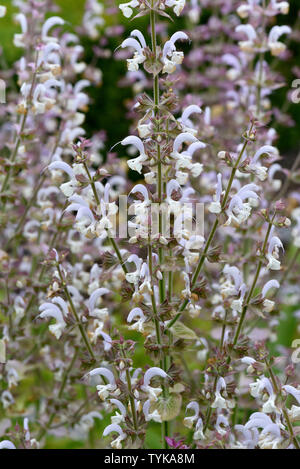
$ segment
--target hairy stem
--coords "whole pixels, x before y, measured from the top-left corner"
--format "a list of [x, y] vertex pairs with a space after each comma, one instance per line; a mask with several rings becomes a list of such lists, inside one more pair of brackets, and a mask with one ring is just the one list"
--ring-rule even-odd
[[[233, 341], [233, 347], [235, 347], [238, 341], [244, 322], [249, 305], [250, 300], [251, 301], [263, 264], [263, 262], [264, 261], [260, 260], [257, 267], [255, 275], [253, 280], [252, 285], [246, 299], [245, 305], [243, 308], [241, 315], [235, 334]], [[273, 223], [273, 222], [275, 215], [274, 215], [272, 219], [269, 223], [262, 250], [262, 256], [264, 256], [268, 241]], [[230, 357], [227, 358], [230, 359]]]
[[91, 359], [95, 361], [95, 356], [85, 330], [81, 322], [79, 317], [68, 289], [63, 277], [60, 266], [61, 265], [57, 264], [57, 268], [58, 272], [62, 285], [65, 294], [69, 304], [72, 312], [76, 320], [80, 333], [85, 344]]
[[[10, 158], [10, 162], [12, 165], [15, 161], [22, 141], [22, 135], [25, 129], [29, 111], [28, 112], [28, 107], [31, 102], [36, 81], [37, 75], [37, 65], [39, 53], [36, 54], [34, 72], [32, 78], [30, 90], [27, 98], [26, 99], [26, 108], [21, 121], [21, 124], [12, 154]], [[5, 192], [8, 187], [12, 171], [12, 167], [9, 167], [8, 171], [4, 180], [1, 187], [1, 193]], [[6, 199], [2, 203], [2, 207], [4, 210], [6, 203]]]
[[[117, 243], [113, 237], [109, 235], [109, 233], [107, 229], [107, 234], [110, 242], [116, 254], [122, 269], [125, 275], [129, 272], [126, 266], [125, 262], [122, 257], [120, 250]], [[95, 183], [91, 175], [88, 167], [86, 162], [84, 162], [83, 165], [87, 174], [95, 199], [96, 203], [100, 208], [100, 201], [95, 184]]]
[[[57, 399], [61, 399], [62, 396], [66, 385], [68, 380], [69, 375], [74, 365], [78, 355], [78, 350], [76, 347], [71, 362], [69, 366], [65, 372], [58, 392]], [[53, 412], [50, 416], [50, 417], [46, 425], [43, 429], [41, 429], [39, 434], [38, 435], [37, 440], [41, 440], [44, 436], [49, 428], [50, 428], [53, 421], [56, 415], [56, 412]]]
[[[192, 278], [191, 285], [191, 289], [195, 286], [205, 261], [208, 252], [213, 240], [214, 240], [215, 234], [219, 225], [219, 218], [216, 218], [213, 226], [206, 243], [195, 272]], [[240, 152], [236, 162], [232, 169], [230, 177], [224, 197], [222, 204], [222, 211], [225, 209], [229, 196], [236, 172], [250, 140], [246, 139]], [[168, 328], [171, 328], [180, 318], [182, 313], [185, 309], [189, 302], [187, 298], [179, 307], [179, 313], [168, 323]], [[251, 134], [253, 127], [252, 123], [248, 134]]]
[[[157, 191], [159, 204], [163, 203], [162, 202], [163, 186], [162, 173], [161, 150], [159, 143], [157, 143]], [[150, 22], [151, 34], [152, 50], [155, 60], [157, 57], [157, 48], [156, 25], [156, 15], [153, 9], [153, 0], [152, 3], [152, 8], [150, 12]], [[155, 117], [159, 117], [159, 103], [160, 99], [159, 86], [159, 76], [155, 74], [153, 84], [154, 106], [154, 113]], [[164, 302], [166, 297], [165, 284], [165, 274], [163, 271], [162, 277], [159, 281], [159, 291], [160, 303]], [[168, 422], [162, 422], [162, 431], [163, 445], [166, 449], [168, 446], [165, 438], [169, 435], [169, 427]], [[159, 318], [155, 319], [156, 334], [159, 345], [161, 345]], [[163, 247], [158, 248], [159, 263], [162, 265], [164, 261], [164, 256]], [[157, 318], [157, 309], [153, 291], [152, 296], [152, 305], [154, 309], [154, 314]], [[159, 211], [159, 233], [162, 233], [162, 219], [161, 208]], [[161, 364], [162, 369], [167, 372], [167, 359], [163, 357]], [[163, 394], [166, 398], [166, 390], [164, 385], [163, 388]], [[149, 257], [152, 263], [152, 251], [150, 251]], [[159, 125], [157, 125], [157, 132], [161, 131]], [[160, 353], [162, 353], [161, 349]]]
[[[295, 447], [300, 450], [300, 445], [298, 440], [295, 434], [294, 433], [293, 427], [286, 408], [283, 404], [282, 411], [287, 424], [288, 430], [290, 434], [291, 439], [294, 443]], [[274, 373], [270, 364], [266, 358], [265, 362], [267, 367], [270, 374], [270, 377], [275, 391], [278, 396], [280, 393]]]

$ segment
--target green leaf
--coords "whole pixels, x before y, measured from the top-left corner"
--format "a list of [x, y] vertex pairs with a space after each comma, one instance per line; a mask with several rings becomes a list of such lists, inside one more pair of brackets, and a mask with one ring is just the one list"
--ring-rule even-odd
[[189, 340], [197, 340], [198, 338], [194, 331], [189, 328], [182, 323], [183, 322], [177, 321], [170, 329], [174, 336], [178, 338]]
[[179, 414], [181, 410], [182, 398], [180, 394], [170, 394], [167, 398], [161, 397], [157, 401], [153, 403], [150, 409], [150, 413], [157, 409], [161, 417], [162, 421], [170, 421], [176, 418]]

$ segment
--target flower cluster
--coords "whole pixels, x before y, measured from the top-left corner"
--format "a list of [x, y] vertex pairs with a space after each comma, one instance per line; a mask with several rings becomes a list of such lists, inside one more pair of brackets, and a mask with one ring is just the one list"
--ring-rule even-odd
[[[300, 196], [290, 183], [298, 184], [298, 157], [289, 171], [277, 143], [276, 118], [285, 116], [272, 106], [273, 95], [281, 86], [282, 77], [272, 69], [273, 61], [285, 60], [288, 53], [284, 35], [292, 35], [291, 26], [275, 24], [277, 16], [289, 14], [288, 1], [235, 1], [133, 0], [119, 5], [120, 16], [147, 19], [150, 29], [134, 29], [118, 39], [117, 55], [127, 64], [125, 83], [133, 85], [134, 99], [127, 101], [132, 119], [127, 134], [108, 151], [104, 132], [86, 133], [91, 87], [102, 83], [102, 72], [96, 67], [96, 59], [106, 56], [112, 31], [104, 25], [109, 12], [119, 10], [95, 0], [87, 0], [80, 28], [75, 30], [59, 15], [53, 1], [16, 0], [16, 22], [21, 31], [15, 34], [13, 44], [23, 52], [10, 78], [5, 109], [0, 114], [0, 217], [1, 223], [0, 276], [0, 449], [47, 447], [48, 435], [115, 449], [144, 448], [149, 434], [161, 426], [161, 447], [177, 449], [300, 449], [297, 428], [300, 417], [299, 373], [285, 340], [278, 336], [283, 323], [299, 320], [299, 312]], [[92, 42], [93, 60], [90, 64], [80, 40]], [[168, 35], [166, 19], [175, 17], [172, 33]], [[202, 23], [202, 6], [212, 15]], [[28, 381], [33, 390], [30, 396], [24, 391]], [[4, 17], [7, 9], [0, 7], [0, 18]], [[175, 29], [181, 14], [180, 30]]]

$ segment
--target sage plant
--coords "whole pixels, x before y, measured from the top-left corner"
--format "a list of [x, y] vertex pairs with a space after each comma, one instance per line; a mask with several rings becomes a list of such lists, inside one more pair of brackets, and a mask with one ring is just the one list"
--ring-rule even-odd
[[[17, 91], [11, 73], [5, 109], [1, 113], [1, 252], [1, 323], [0, 356], [1, 370], [0, 449], [43, 448], [62, 437], [79, 442], [78, 447], [138, 449], [153, 447], [179, 449], [299, 449], [297, 425], [300, 417], [299, 359], [277, 339], [286, 315], [299, 320], [300, 198], [296, 187], [300, 158], [289, 171], [276, 145], [278, 115], [272, 107], [272, 96], [281, 85], [281, 77], [271, 69], [272, 57], [283, 61], [287, 52], [284, 36], [293, 34], [289, 25], [274, 25], [278, 15], [288, 15], [289, 3], [273, 0], [200, 2], [180, 0], [134, 0], [119, 5], [120, 12], [132, 26], [141, 16], [148, 26], [146, 33], [133, 26], [128, 36], [120, 39], [117, 57], [126, 59], [127, 73], [123, 84], [131, 83], [136, 94], [130, 112], [130, 133], [110, 148], [105, 143], [105, 129], [88, 136], [84, 123], [91, 102], [87, 88], [102, 83], [102, 73], [93, 62], [86, 63], [81, 39], [88, 37], [96, 57], [106, 56], [107, 44], [105, 34], [116, 37], [123, 29], [112, 32], [105, 28], [106, 14], [112, 6], [87, 0], [81, 27], [72, 32], [50, 1], [13, 2], [20, 12], [15, 16], [22, 32], [14, 36], [14, 45], [24, 51], [16, 65]], [[189, 28], [174, 31], [166, 38], [170, 19], [174, 18], [173, 30], [182, 14]], [[214, 9], [209, 23], [200, 25], [202, 8]]]

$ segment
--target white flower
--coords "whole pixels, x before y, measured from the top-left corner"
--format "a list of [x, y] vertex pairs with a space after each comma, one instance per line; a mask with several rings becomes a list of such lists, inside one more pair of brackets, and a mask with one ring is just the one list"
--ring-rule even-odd
[[165, 5], [166, 3], [166, 6], [172, 7], [175, 14], [178, 16], [180, 15], [182, 11], [185, 6], [185, 0], [166, 0]]
[[244, 357], [241, 359], [241, 363], [246, 364], [248, 365], [247, 372], [249, 373], [253, 373], [254, 369], [253, 366], [256, 362], [257, 361], [250, 357]]
[[193, 435], [193, 439], [196, 440], [204, 440], [205, 438], [203, 431], [204, 426], [203, 423], [201, 416], [197, 421], [196, 424], [195, 431]]
[[121, 443], [125, 438], [126, 440], [126, 434], [125, 434], [120, 426], [116, 424], [111, 424], [106, 427], [103, 433], [103, 435], [104, 437], [110, 434], [110, 433], [115, 432], [119, 434], [119, 435], [116, 439], [111, 442], [111, 447], [114, 449], [122, 449], [122, 443]]
[[161, 394], [162, 390], [160, 387], [154, 388], [150, 386], [151, 379], [154, 377], [158, 376], [164, 378], [164, 379], [168, 377], [167, 373], [160, 368], [156, 367], [153, 367], [146, 371], [146, 372], [144, 376], [144, 383], [141, 387], [141, 388], [144, 392], [148, 394], [150, 401], [157, 401], [159, 395]]
[[7, 11], [7, 8], [4, 6], [0, 5], [0, 18], [2, 18], [6, 15]]
[[250, 383], [250, 394], [255, 398], [257, 398], [261, 396], [261, 381], [262, 380], [258, 379], [253, 383]]
[[38, 317], [41, 318], [54, 318], [57, 324], [49, 326], [49, 331], [57, 338], [55, 339], [60, 339], [62, 333], [66, 327], [66, 323], [64, 319], [68, 316], [68, 306], [66, 302], [62, 298], [58, 297], [53, 297], [50, 304], [50, 302], [43, 303], [39, 308], [40, 313]]
[[197, 130], [194, 126], [193, 122], [189, 119], [192, 114], [202, 114], [202, 111], [200, 107], [196, 105], [191, 105], [184, 109], [184, 110], [181, 117], [177, 120], [182, 124], [183, 129], [181, 130], [184, 132], [188, 132], [195, 136], [197, 135]]
[[89, 374], [87, 375], [91, 377], [96, 376], [104, 376], [108, 382], [108, 384], [102, 385], [97, 385], [96, 388], [98, 392], [100, 399], [104, 401], [109, 396], [111, 392], [116, 392], [117, 388], [114, 376], [112, 372], [106, 368], [97, 368], [88, 373]]
[[227, 400], [221, 395], [221, 391], [224, 390], [226, 391], [226, 384], [224, 378], [220, 377], [217, 382], [216, 390], [215, 395], [215, 399], [213, 403], [211, 405], [212, 408], [223, 409], [229, 409], [233, 407], [234, 407], [234, 403], [229, 400]]
[[115, 202], [110, 202], [110, 191], [111, 187], [109, 183], [106, 183], [104, 190], [104, 195], [100, 202], [100, 207], [101, 217], [100, 221], [95, 224], [95, 229], [97, 236], [101, 236], [109, 233], [112, 237], [115, 233], [115, 221], [116, 223], [115, 217], [118, 212], [118, 207]]
[[[220, 414], [219, 414], [217, 418], [217, 422], [216, 423], [215, 428], [220, 435], [223, 436], [227, 433], [227, 429], [226, 431], [223, 427], [224, 426], [228, 428], [229, 427], [229, 423], [227, 418], [224, 415]], [[223, 426], [220, 425], [222, 424]]]
[[239, 44], [240, 47], [243, 52], [251, 53], [254, 52], [255, 48], [255, 42], [257, 38], [257, 35], [255, 30], [253, 26], [249, 24], [245, 25], [240, 25], [235, 28], [236, 32], [245, 34], [246, 35], [248, 40], [246, 41], [240, 41]]
[[[259, 447], [262, 449], [279, 449], [279, 447], [282, 441], [282, 437], [281, 436], [277, 436], [277, 430], [276, 430], [278, 427], [274, 425], [272, 428], [266, 430], [263, 430], [259, 438]], [[273, 428], [275, 429], [273, 430], [271, 429]]]
[[15, 445], [11, 442], [8, 440], [2, 440], [0, 443], [0, 449], [2, 449], [11, 450], [16, 449]]
[[263, 404], [263, 412], [266, 414], [275, 412], [276, 413], [278, 412], [278, 408], [277, 408], [275, 403], [277, 395], [274, 392], [273, 387], [269, 379], [265, 377], [260, 378], [262, 379], [257, 379], [255, 383], [251, 383], [250, 386], [251, 391], [250, 392], [252, 396], [256, 398], [263, 397], [263, 391], [266, 390], [269, 395], [269, 397], [267, 401]]
[[280, 288], [280, 285], [278, 281], [276, 280], [271, 280], [267, 282], [263, 288], [262, 293], [262, 297], [264, 298], [263, 305], [263, 311], [269, 313], [273, 310], [275, 303], [275, 302], [265, 298], [268, 292], [271, 288]]
[[251, 12], [251, 6], [249, 5], [240, 5], [237, 10], [238, 15], [243, 19], [247, 18], [249, 15], [250, 10]]
[[221, 211], [221, 203], [220, 203], [222, 192], [222, 175], [220, 172], [217, 176], [216, 195], [215, 193], [214, 200], [211, 204], [210, 203], [209, 210], [211, 213], [219, 214]]
[[93, 39], [97, 39], [99, 36], [98, 26], [102, 26], [104, 24], [104, 20], [102, 16], [104, 11], [103, 4], [98, 3], [98, 0], [90, 0], [88, 3], [88, 8], [86, 8], [83, 20], [83, 24], [88, 35]]
[[194, 305], [193, 303], [189, 303], [187, 307], [187, 310], [189, 314], [192, 318], [196, 318], [199, 317], [200, 313], [202, 309], [203, 308], [199, 305]]
[[89, 207], [88, 203], [81, 197], [74, 194], [69, 200], [73, 203], [67, 207], [66, 212], [77, 211], [76, 220], [77, 221], [76, 226], [77, 230], [84, 235], [88, 237], [92, 237], [96, 235], [96, 222], [93, 214]]
[[295, 247], [300, 248], [300, 207], [295, 208], [292, 213], [292, 217], [296, 222], [296, 226], [292, 229], [292, 233], [293, 241]]
[[281, 433], [279, 425], [275, 424], [267, 414], [260, 412], [256, 412], [251, 415], [249, 420], [244, 427], [249, 430], [261, 428], [262, 430], [257, 442], [261, 449], [277, 449], [282, 440]]
[[280, 270], [281, 268], [281, 264], [279, 260], [278, 261], [279, 255], [279, 249], [280, 249], [284, 250], [283, 245], [281, 241], [278, 237], [274, 236], [270, 239], [269, 243], [268, 252], [266, 256], [268, 260], [268, 262], [267, 269], [274, 270]]
[[289, 9], [290, 7], [288, 2], [286, 1], [279, 1], [281, 2], [277, 3], [278, 0], [271, 0], [271, 7], [283, 14], [285, 14], [285, 15], [289, 13]]
[[104, 332], [102, 330], [103, 325], [101, 324], [92, 334], [92, 340], [91, 338], [92, 343], [96, 343], [97, 339], [97, 338], [101, 336], [103, 339], [104, 346], [104, 350], [105, 352], [110, 350], [112, 346], [112, 340], [110, 336]]
[[19, 22], [22, 30], [22, 33], [20, 34], [15, 34], [14, 37], [14, 45], [17, 47], [25, 47], [24, 38], [28, 31], [28, 25], [27, 20], [24, 14], [20, 13], [15, 16], [15, 20]]
[[146, 320], [146, 318], [141, 308], [135, 308], [130, 311], [130, 312], [127, 318], [127, 322], [130, 323], [135, 320], [134, 324], [130, 326], [130, 329], [134, 330], [138, 330], [139, 332], [143, 332], [144, 330], [144, 324]]
[[115, 390], [115, 386], [110, 384], [106, 385], [97, 385], [96, 388], [97, 389], [99, 398], [103, 401], [104, 401], [109, 397], [110, 393], [114, 391]]
[[200, 6], [198, 4], [198, 0], [191, 0], [191, 7], [188, 12], [188, 16], [191, 22], [195, 24], [198, 24], [200, 18], [201, 10]]
[[296, 388], [290, 385], [286, 385], [282, 386], [282, 388], [286, 393], [292, 395], [297, 401], [299, 405], [300, 403], [300, 389], [296, 389]]
[[298, 406], [292, 405], [291, 409], [289, 410], [288, 411], [289, 416], [293, 422], [297, 422], [300, 421], [300, 406]]
[[245, 284], [242, 284], [240, 287], [239, 291], [240, 293], [240, 298], [232, 301], [231, 306], [232, 310], [236, 313], [241, 313], [243, 309], [244, 303], [244, 299], [246, 292], [247, 289]]
[[111, 399], [110, 402], [116, 406], [120, 412], [119, 414], [117, 411], [115, 415], [111, 417], [111, 422], [114, 424], [118, 424], [122, 423], [125, 419], [127, 413], [126, 410], [125, 406], [118, 400], [116, 399]]
[[15, 368], [9, 368], [7, 371], [8, 388], [11, 389], [17, 386], [20, 379], [19, 374]]
[[24, 315], [26, 308], [26, 304], [23, 298], [19, 295], [15, 298], [14, 303], [14, 309], [16, 313], [16, 318], [17, 324], [24, 316]]
[[76, 179], [75, 174], [75, 173], [72, 167], [66, 163], [61, 161], [55, 161], [48, 166], [48, 169], [51, 171], [59, 170], [64, 172], [70, 177], [70, 181], [61, 185], [60, 188], [64, 195], [68, 198], [72, 196], [76, 188], [79, 185]]
[[[226, 264], [223, 270], [223, 273], [227, 276], [227, 280], [226, 281], [221, 283], [221, 288], [220, 286], [222, 296], [229, 297], [227, 296], [238, 295], [239, 292], [241, 288], [243, 279], [240, 271], [237, 267]], [[233, 279], [234, 283], [232, 283], [231, 279]]]
[[104, 295], [110, 293], [109, 289], [103, 288], [97, 288], [97, 289], [93, 291], [89, 298], [88, 303], [89, 315], [93, 317], [95, 317], [101, 320], [107, 317], [108, 310], [106, 308], [104, 309], [100, 309], [96, 308], [96, 304], [100, 298]]
[[49, 96], [49, 90], [53, 87], [60, 87], [62, 86], [60, 82], [54, 79], [48, 79], [45, 83], [41, 83], [36, 86], [33, 94], [32, 105], [32, 112], [35, 114], [42, 114], [51, 109], [56, 104], [56, 100], [50, 97]]
[[156, 176], [155, 172], [151, 171], [152, 172], [146, 173], [145, 172], [144, 176], [146, 184], [154, 184], [156, 180]]
[[133, 159], [127, 161], [129, 168], [141, 174], [143, 165], [147, 160], [148, 158], [145, 152], [144, 144], [140, 138], [134, 136], [130, 136], [122, 140], [121, 144], [124, 145], [132, 145], [136, 148], [137, 148], [140, 153], [141, 154], [137, 157]]
[[103, 417], [100, 413], [96, 411], [92, 411], [87, 414], [83, 415], [80, 419], [79, 423], [74, 426], [75, 432], [79, 432], [80, 436], [84, 438], [86, 433], [88, 433], [90, 430], [94, 425], [94, 419], [97, 418], [101, 420], [103, 419]]
[[[182, 177], [182, 170], [189, 170], [192, 174], [193, 177], [198, 177], [201, 173], [203, 169], [203, 165], [199, 163], [193, 163], [192, 160], [193, 155], [197, 150], [205, 148], [206, 146], [203, 142], [199, 141], [195, 136], [188, 132], [184, 132], [179, 134], [174, 141], [173, 147], [173, 151], [170, 156], [175, 160], [176, 178], [177, 182], [182, 185], [187, 180]], [[187, 150], [183, 152], [179, 152], [180, 147], [184, 143], [191, 143]], [[186, 178], [189, 176], [186, 174]]]
[[[246, 221], [249, 217], [251, 213], [252, 208], [252, 204], [250, 202], [252, 199], [256, 200], [259, 198], [255, 191], [256, 191], [260, 188], [252, 183], [246, 185], [239, 190], [236, 195], [233, 196], [231, 200], [228, 208], [226, 212], [228, 216], [228, 219], [225, 224], [226, 226], [230, 225], [234, 221], [239, 225]], [[249, 202], [244, 202], [248, 198]]]
[[234, 429], [241, 434], [242, 442], [238, 441], [237, 444], [236, 448], [239, 449], [254, 449], [255, 447], [258, 443], [259, 436], [258, 432], [256, 428], [247, 429], [244, 425], [235, 425]]
[[163, 50], [163, 63], [164, 61], [163, 73], [168, 73], [168, 74], [172, 73], [176, 70], [176, 66], [181, 64], [183, 62], [184, 56], [183, 52], [178, 52], [175, 45], [176, 41], [181, 40], [188, 40], [188, 36], [184, 32], [180, 31], [173, 34], [170, 39], [165, 44]]
[[186, 408], [186, 412], [190, 409], [194, 411], [194, 415], [187, 417], [184, 418], [184, 424], [187, 428], [192, 429], [194, 425], [195, 421], [197, 421], [199, 417], [199, 413], [200, 409], [199, 410], [199, 405], [197, 402], [193, 401], [188, 404]]
[[279, 260], [274, 258], [272, 255], [267, 254], [268, 262], [267, 268], [271, 270], [280, 270], [281, 268], [281, 264]]
[[9, 408], [10, 406], [14, 404], [15, 401], [10, 391], [6, 390], [7, 391], [3, 391], [1, 395], [1, 401], [4, 408], [5, 409]]
[[136, 267], [136, 269], [134, 272], [130, 272], [126, 274], [126, 280], [130, 283], [134, 283], [132, 284], [137, 285], [139, 281], [141, 274], [141, 270], [143, 262], [143, 260], [136, 255], [134, 254], [130, 256], [127, 261], [129, 263], [134, 263]]
[[[127, 66], [129, 71], [134, 72], [138, 71], [139, 65], [143, 63], [146, 59], [144, 52], [144, 48], [146, 48], [146, 44], [145, 39], [142, 33], [138, 29], [131, 32], [132, 37], [127, 39], [122, 42], [121, 47], [123, 48], [127, 47], [131, 47], [136, 50], [132, 59], [127, 59]], [[138, 39], [134, 39], [135, 36]]]
[[267, 401], [263, 404], [263, 409], [262, 407], [263, 412], [267, 414], [269, 413], [278, 412], [278, 408], [277, 408], [275, 403], [276, 397], [276, 395], [274, 394], [272, 395], [271, 395]]
[[138, 0], [131, 0], [131, 1], [127, 3], [123, 3], [119, 5], [119, 7], [123, 14], [126, 18], [130, 18], [132, 16], [133, 12], [133, 8], [135, 8], [139, 6], [139, 4]]
[[271, 30], [269, 34], [268, 41], [268, 46], [273, 56], [277, 56], [279, 55], [286, 50], [286, 45], [278, 40], [283, 34], [291, 34], [292, 30], [289, 26], [274, 26]]
[[275, 304], [275, 302], [268, 299], [265, 299], [263, 302], [263, 312], [269, 313], [273, 311]]
[[156, 408], [153, 412], [149, 412], [151, 404], [151, 400], [149, 399], [144, 403], [143, 408], [143, 410], [145, 418], [145, 419], [147, 422], [151, 420], [161, 424], [162, 420], [161, 416]]
[[56, 42], [57, 40], [56, 38], [48, 36], [49, 31], [55, 26], [61, 26], [65, 24], [65, 21], [61, 18], [57, 16], [53, 16], [53, 17], [48, 18], [43, 25], [42, 30], [42, 40], [47, 43], [48, 42]]
[[140, 138], [145, 138], [150, 136], [152, 132], [152, 124], [143, 124], [139, 123], [137, 128], [139, 135]]

